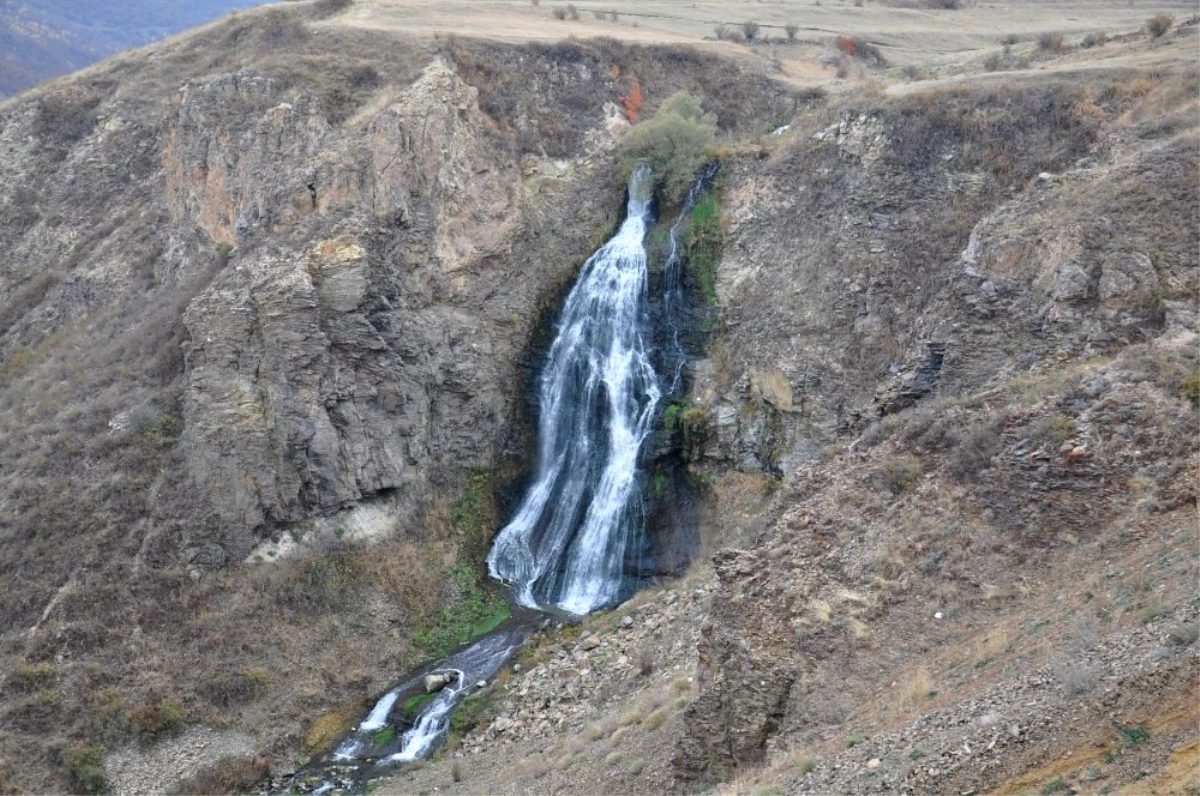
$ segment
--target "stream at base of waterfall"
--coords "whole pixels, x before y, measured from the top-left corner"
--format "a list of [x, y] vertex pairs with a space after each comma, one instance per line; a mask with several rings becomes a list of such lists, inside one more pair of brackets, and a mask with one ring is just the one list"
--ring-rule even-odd
[[[497, 535], [487, 561], [491, 576], [511, 586], [514, 600], [525, 608], [579, 617], [621, 601], [634, 593], [641, 579], [639, 561], [646, 548], [646, 521], [639, 459], [663, 397], [679, 390], [685, 357], [680, 334], [687, 310], [682, 284], [678, 233], [695, 200], [717, 170], [711, 165], [686, 197], [679, 216], [670, 229], [670, 249], [663, 280], [663, 322], [667, 324], [659, 365], [667, 380], [659, 382], [650, 335], [647, 254], [644, 241], [651, 220], [652, 184], [649, 168], [640, 165], [629, 178], [627, 216], [614, 236], [587, 260], [565, 302], [540, 380], [537, 460], [533, 480], [511, 521]], [[389, 690], [335, 750], [323, 769], [299, 773], [284, 784], [284, 790], [321, 794], [362, 782], [379, 769], [427, 757], [444, 741], [455, 707], [501, 668], [521, 646], [534, 625], [530, 619], [510, 622]], [[421, 706], [403, 735], [395, 736], [397, 703]]]

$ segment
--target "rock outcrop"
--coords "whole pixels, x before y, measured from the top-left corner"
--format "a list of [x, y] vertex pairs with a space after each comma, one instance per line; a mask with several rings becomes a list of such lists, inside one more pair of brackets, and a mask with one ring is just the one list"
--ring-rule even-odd
[[698, 698], [687, 707], [684, 719], [687, 730], [680, 743], [676, 755], [676, 776], [681, 791], [691, 792], [704, 783], [725, 780], [740, 766], [753, 766], [765, 757], [768, 741], [779, 731], [793, 686], [799, 677], [800, 666], [789, 646], [788, 617], [767, 611], [747, 609], [764, 596], [759, 586], [765, 563], [760, 555], [743, 550], [724, 550], [716, 555], [713, 562], [718, 585], [710, 621], [703, 626], [697, 649]]
[[[456, 467], [487, 468], [496, 463], [495, 441], [510, 429], [518, 398], [515, 367], [529, 324], [510, 324], [511, 314], [530, 319], [539, 298], [535, 275], [525, 272], [529, 293], [506, 296], [504, 311], [467, 313], [507, 277], [523, 222], [516, 198], [520, 175], [514, 160], [488, 136], [475, 91], [437, 60], [367, 126], [367, 146], [330, 141], [328, 127], [308, 97], [266, 109], [260, 121], [237, 137], [204, 120], [234, 103], [253, 104], [270, 82], [228, 76], [198, 90], [182, 92], [171, 124], [166, 161], [173, 212], [221, 243], [245, 242], [212, 286], [193, 301], [185, 319], [192, 341], [188, 353], [189, 384], [184, 401], [190, 465], [226, 523], [249, 530], [354, 506], [364, 496], [397, 490], [396, 503], [415, 513], [429, 479]], [[550, 284], [560, 282], [570, 260], [543, 265]], [[272, 234], [271, 246], [255, 246], [253, 235], [261, 227]], [[249, 552], [249, 535], [238, 552]]]

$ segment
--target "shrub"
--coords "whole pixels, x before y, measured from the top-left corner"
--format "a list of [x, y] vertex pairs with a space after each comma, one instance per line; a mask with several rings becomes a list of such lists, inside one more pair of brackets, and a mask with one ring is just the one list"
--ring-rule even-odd
[[1076, 432], [1076, 426], [1074, 420], [1067, 416], [1059, 415], [1052, 418], [1044, 418], [1035, 425], [1033, 431], [1033, 436], [1043, 442], [1060, 444], [1072, 438]]
[[652, 731], [656, 730], [663, 724], [670, 711], [666, 708], [661, 708], [652, 712], [646, 719], [642, 726], [647, 730]]
[[306, 41], [311, 37], [311, 33], [303, 21], [296, 15], [286, 10], [279, 8], [269, 10], [261, 16], [260, 23], [257, 27], [260, 41], [270, 47], [281, 47], [292, 46]]
[[282, 608], [303, 613], [311, 613], [330, 610], [347, 602], [361, 585], [363, 566], [352, 554], [340, 545], [326, 552], [310, 556], [295, 566], [279, 572], [272, 583], [272, 596], [277, 605]]
[[350, 8], [353, 4], [354, 0], [316, 0], [312, 8], [312, 13], [315, 18], [320, 19], [331, 17], [344, 12]]
[[200, 768], [192, 775], [182, 780], [176, 785], [174, 792], [186, 796], [220, 796], [238, 794], [254, 790], [264, 780], [270, 776], [270, 758], [250, 756], [228, 756], [220, 759], [214, 763]]
[[1151, 733], [1143, 726], [1124, 726], [1117, 723], [1116, 728], [1124, 744], [1130, 747], [1136, 747], [1150, 742], [1152, 738]]
[[1064, 39], [1063, 34], [1047, 32], [1039, 35], [1038, 40], [1038, 49], [1047, 52], [1060, 52], [1064, 47]]
[[1195, 404], [1200, 405], [1200, 373], [1194, 373], [1185, 379], [1182, 386], [1182, 391], [1185, 398]]
[[1145, 28], [1152, 40], [1162, 37], [1174, 24], [1174, 17], [1167, 14], [1158, 14], [1151, 17], [1146, 21]]
[[576, 6], [572, 4], [568, 4], [566, 8], [567, 16], [572, 20], [579, 20], [579, 14], [578, 10]]
[[970, 432], [959, 444], [950, 457], [949, 466], [951, 475], [957, 480], [964, 481], [972, 478], [989, 465], [999, 443], [999, 436], [995, 430], [987, 426]]
[[795, 40], [798, 32], [798, 26], [794, 23], [788, 23], [785, 27], [786, 37], [787, 35], [788, 40]]
[[47, 662], [39, 662], [37, 663], [22, 663], [17, 665], [8, 678], [8, 685], [15, 691], [23, 693], [31, 693], [53, 685], [55, 678], [55, 672], [51, 664]]
[[1007, 34], [999, 39], [999, 43], [1007, 47], [1014, 45], [1020, 42], [1020, 37], [1016, 34]]
[[621, 144], [620, 157], [622, 176], [627, 179], [638, 162], [647, 162], [653, 171], [660, 197], [668, 205], [673, 206], [679, 203], [709, 158], [709, 150], [715, 140], [716, 126], [715, 117], [703, 112], [700, 101], [685, 92], [679, 92], [666, 99], [653, 118], [634, 126], [626, 135]]
[[920, 481], [923, 471], [919, 461], [914, 457], [908, 456], [889, 460], [884, 463], [879, 472], [883, 484], [894, 494], [899, 494], [915, 487]]
[[552, 10], [552, 14], [554, 18], [561, 21], [567, 19], [567, 10], [562, 7], [557, 7]]
[[84, 793], [93, 794], [103, 793], [107, 786], [103, 766], [104, 748], [96, 746], [78, 745], [66, 749], [63, 753], [63, 763], [69, 773], [72, 784]]
[[180, 706], [168, 700], [163, 700], [156, 705], [146, 705], [132, 711], [129, 715], [129, 725], [132, 732], [143, 742], [152, 742], [162, 737], [179, 732], [186, 723], [186, 714]]
[[751, 20], [743, 23], [742, 26], [742, 32], [747, 41], [753, 41], [759, 33], [760, 27], [756, 22]]
[[714, 35], [719, 40], [724, 40], [728, 37], [729, 30], [725, 24], [718, 24], [714, 29]]
[[640, 109], [644, 103], [644, 99], [638, 81], [635, 79], [631, 81], [629, 92], [619, 94], [619, 99], [623, 107], [626, 118], [630, 123], [636, 124], [639, 120], [639, 113]]
[[158, 411], [149, 406], [142, 406], [132, 410], [129, 417], [130, 427], [132, 431], [143, 436], [167, 440], [177, 438], [182, 431], [182, 421], [175, 415]]
[[244, 672], [221, 674], [205, 682], [201, 689], [207, 699], [217, 706], [227, 708], [251, 701], [265, 693], [271, 684], [270, 672], [262, 668], [253, 668]]
[[641, 775], [645, 767], [645, 761], [640, 759], [635, 761], [629, 766], [628, 773], [633, 776]]
[[1079, 696], [1089, 693], [1095, 689], [1099, 682], [1100, 672], [1095, 665], [1085, 660], [1071, 659], [1060, 662], [1059, 677], [1067, 693], [1073, 696]]
[[619, 13], [615, 10], [610, 10], [609, 15], [610, 21], [615, 23], [619, 21]]
[[887, 60], [878, 48], [861, 38], [845, 36], [839, 36], [835, 42], [837, 49], [847, 56], [855, 58], [876, 67], [882, 67], [887, 65]]
[[592, 13], [594, 18], [598, 21], [603, 21], [607, 18], [607, 13], [600, 9], [593, 9]]
[[97, 107], [100, 101], [96, 96], [80, 100], [72, 100], [60, 95], [52, 95], [44, 98], [38, 103], [38, 116], [35, 125], [35, 133], [38, 139], [65, 149], [89, 136], [98, 122]]
[[1105, 45], [1108, 40], [1107, 34], [1102, 31], [1100, 32], [1087, 34], [1081, 41], [1082, 48], [1091, 48]]

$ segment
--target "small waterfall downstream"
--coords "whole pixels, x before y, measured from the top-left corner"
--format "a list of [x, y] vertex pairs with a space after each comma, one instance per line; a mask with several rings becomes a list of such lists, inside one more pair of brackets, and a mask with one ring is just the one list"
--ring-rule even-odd
[[[432, 671], [454, 674], [453, 679], [439, 691], [414, 720], [413, 726], [401, 735], [395, 749], [380, 757], [380, 763], [398, 763], [409, 762], [423, 757], [446, 732], [452, 711], [476, 686], [479, 681], [490, 679], [503, 664], [523, 644], [524, 632], [514, 629], [491, 634], [444, 660]], [[352, 734], [341, 743], [334, 753], [334, 761], [355, 761], [376, 747], [375, 734], [388, 727], [398, 699], [402, 696], [423, 690], [424, 674], [398, 685], [382, 697]]]
[[647, 257], [644, 240], [649, 221], [652, 185], [648, 167], [638, 167], [630, 179], [627, 217], [616, 234], [584, 264], [579, 279], [569, 293], [541, 380], [538, 457], [534, 481], [511, 522], [499, 532], [488, 560], [490, 575], [513, 586], [517, 602], [530, 608], [555, 608], [581, 616], [615, 602], [633, 589], [627, 559], [644, 530], [644, 514], [639, 495], [638, 454], [652, 426], [662, 391], [651, 360], [647, 331]]
[[[640, 457], [664, 396], [682, 391], [682, 372], [687, 356], [682, 335], [692, 318], [682, 279], [682, 252], [678, 237], [691, 208], [717, 170], [714, 163], [689, 192], [670, 231], [670, 251], [665, 264], [662, 300], [656, 311], [659, 336], [652, 338], [645, 238], [651, 219], [652, 182], [649, 168], [639, 166], [629, 179], [627, 216], [614, 236], [586, 261], [576, 283], [568, 294], [539, 384], [540, 412], [535, 476], [511, 521], [498, 533], [487, 561], [491, 576], [512, 586], [514, 599], [525, 607], [582, 616], [627, 598], [637, 586], [646, 553], [646, 521]], [[529, 623], [513, 623], [478, 640], [386, 693], [334, 752], [328, 766], [292, 777], [289, 787], [321, 795], [349, 784], [343, 777], [370, 778], [369, 768], [409, 762], [429, 755], [446, 735], [454, 709], [485, 680], [489, 680], [526, 640]], [[424, 676], [433, 672], [454, 674], [414, 717], [400, 724], [408, 729], [395, 738], [397, 703], [424, 693]], [[660, 382], [655, 363], [667, 378]]]

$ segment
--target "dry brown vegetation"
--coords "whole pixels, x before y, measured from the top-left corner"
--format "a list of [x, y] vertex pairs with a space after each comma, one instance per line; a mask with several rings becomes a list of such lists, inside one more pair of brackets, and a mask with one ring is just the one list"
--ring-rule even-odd
[[[479, 89], [481, 108], [513, 135], [519, 152], [536, 152], [540, 146], [552, 157], [578, 154], [584, 136], [606, 102], [615, 102], [636, 83], [646, 102], [639, 114], [648, 118], [664, 100], [679, 91], [688, 91], [713, 109], [722, 132], [736, 134], [766, 126], [772, 119], [785, 118], [821, 97], [818, 92], [786, 90], [763, 76], [736, 68], [720, 57], [685, 47], [651, 47], [632, 45], [608, 38], [561, 42], [553, 45], [529, 44], [517, 51], [504, 45], [450, 36], [441, 42], [466, 80]], [[527, 77], [529, 73], [568, 68], [585, 70], [594, 78], [589, 82], [561, 81], [530, 93]], [[513, 60], [519, 57], [525, 61], [520, 66]]]
[[1158, 14], [1149, 18], [1146, 23], [1145, 27], [1151, 38], [1157, 39], [1166, 34], [1174, 23], [1174, 19], [1171, 15], [1165, 14]]
[[197, 796], [232, 796], [243, 793], [254, 788], [270, 774], [270, 762], [267, 758], [253, 757], [227, 757], [200, 769], [179, 783], [173, 792], [185, 796], [193, 794]]

